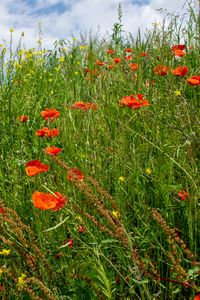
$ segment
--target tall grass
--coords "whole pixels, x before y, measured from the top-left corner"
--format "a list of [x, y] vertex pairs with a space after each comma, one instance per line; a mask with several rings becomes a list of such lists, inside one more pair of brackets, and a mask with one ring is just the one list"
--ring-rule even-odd
[[[199, 85], [200, 63], [198, 2], [188, 4], [188, 11], [183, 20], [180, 16], [167, 15], [163, 24], [156, 24], [143, 40], [140, 35], [123, 39], [121, 21], [122, 13], [119, 7], [119, 22], [114, 25], [112, 35], [108, 41], [97, 37], [56, 41], [53, 50], [43, 50], [41, 36], [39, 44], [35, 49], [23, 49], [20, 42], [16, 52], [12, 47], [13, 30], [11, 30], [10, 49], [1, 46], [0, 99], [1, 103], [0, 134], [0, 199], [0, 295], [2, 299], [160, 299], [165, 300], [194, 299], [194, 295], [200, 293], [199, 266], [200, 237], [199, 200], [199, 164], [200, 142]], [[49, 167], [48, 172], [39, 170], [36, 176], [28, 176], [27, 163], [37, 159]], [[44, 127], [60, 129], [56, 137], [40, 137], [35, 133]], [[53, 108], [61, 114], [52, 121], [48, 116], [45, 120], [40, 113], [47, 108]], [[46, 193], [46, 206], [40, 202], [40, 210], [33, 196], [36, 191]], [[57, 156], [48, 155], [44, 148], [55, 146], [63, 150]], [[47, 197], [58, 204], [58, 209], [47, 203]], [[179, 66], [185, 66], [185, 73], [177, 74]], [[179, 55], [175, 51], [185, 47]], [[142, 100], [138, 100], [138, 94], [144, 95]], [[195, 81], [189, 81], [193, 76], [197, 76]], [[142, 105], [144, 98], [149, 105]], [[115, 51], [108, 54], [108, 49]], [[160, 70], [164, 65], [167, 70]]]

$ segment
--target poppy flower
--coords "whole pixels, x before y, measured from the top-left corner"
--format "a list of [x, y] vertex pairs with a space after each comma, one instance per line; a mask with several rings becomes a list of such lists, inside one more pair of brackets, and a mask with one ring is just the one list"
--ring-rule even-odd
[[112, 65], [108, 64], [110, 65], [107, 65], [107, 68], [110, 70], [114, 68], [116, 66]]
[[185, 51], [180, 49], [177, 49], [173, 51], [174, 55], [178, 57], [182, 57], [185, 56]]
[[43, 172], [47, 172], [49, 170], [49, 166], [42, 163], [41, 162], [40, 160], [33, 160], [31, 161], [26, 163], [26, 174], [31, 177]]
[[111, 49], [107, 49], [106, 52], [108, 54], [114, 54], [115, 52], [115, 50]]
[[148, 56], [148, 53], [147, 52], [143, 52], [142, 51], [141, 56], [144, 57]]
[[198, 295], [195, 295], [194, 300], [200, 300], [200, 294], [196, 294]]
[[139, 68], [139, 64], [135, 63], [130, 63], [129, 66], [131, 70], [137, 70]]
[[173, 45], [171, 48], [172, 51], [179, 50], [183, 50], [187, 47], [183, 44], [176, 44], [178, 45]]
[[176, 69], [171, 69], [171, 74], [177, 76], [181, 76], [181, 77], [186, 75], [187, 74], [189, 69], [188, 68], [187, 66], [181, 66], [179, 67], [174, 68]]
[[62, 245], [66, 245], [66, 244], [71, 248], [73, 248], [74, 244], [74, 241], [73, 240], [69, 238], [70, 239], [65, 240], [62, 244]]
[[59, 130], [54, 128], [55, 129], [48, 129], [47, 127], [43, 127], [42, 129], [36, 131], [35, 133], [38, 137], [42, 137], [45, 136], [51, 138], [57, 136], [59, 134]]
[[187, 82], [191, 85], [195, 86], [200, 85], [200, 76], [198, 75], [194, 75], [196, 76], [193, 76], [187, 79]]
[[186, 200], [189, 196], [189, 194], [184, 190], [180, 190], [182, 191], [179, 191], [178, 195], [179, 197], [182, 201]]
[[85, 227], [82, 225], [78, 225], [78, 232], [80, 233], [84, 233], [85, 231]]
[[96, 63], [96, 65], [101, 66], [105, 65], [103, 64], [105, 63], [100, 60], [97, 60]]
[[5, 211], [1, 206], [0, 209], [0, 214], [3, 214]]
[[130, 53], [134, 50], [131, 48], [126, 48], [124, 51], [128, 53]]
[[20, 116], [16, 119], [21, 122], [27, 122], [29, 118], [27, 117], [29, 116], [23, 115]]
[[44, 111], [40, 112], [41, 116], [47, 121], [50, 120], [48, 121], [53, 121], [54, 119], [60, 116], [60, 112], [53, 108], [46, 108]]
[[129, 55], [124, 57], [126, 61], [127, 60], [131, 60], [133, 58], [131, 57], [133, 56]]
[[125, 96], [120, 100], [119, 105], [121, 107], [126, 106], [132, 109], [136, 110], [141, 107], [145, 106], [149, 106], [150, 104], [148, 100], [143, 98], [145, 97], [141, 94], [139, 94], [138, 93], [137, 98], [132, 95], [128, 96]]
[[47, 210], [50, 209], [54, 211], [58, 211], [63, 208], [66, 203], [68, 200], [68, 199], [58, 192], [55, 192], [54, 195], [52, 194], [41, 192], [35, 191], [32, 196], [33, 204], [36, 208], [43, 210]]
[[84, 110], [86, 111], [91, 109], [92, 110], [96, 110], [97, 108], [96, 104], [91, 102], [87, 102], [80, 101], [76, 102], [71, 106], [70, 107], [70, 108], [75, 109], [79, 109]]
[[73, 167], [75, 168], [69, 170], [67, 177], [68, 180], [71, 181], [75, 180], [82, 181], [83, 181], [84, 177], [83, 173], [76, 167]]
[[119, 58], [114, 58], [113, 61], [117, 64], [121, 62], [121, 59]]
[[153, 69], [154, 73], [154, 74], [162, 76], [165, 76], [166, 75], [169, 68], [167, 66], [159, 65], [158, 65]]
[[52, 147], [48, 147], [44, 149], [44, 152], [49, 155], [58, 155], [62, 150], [63, 149], [53, 146]]

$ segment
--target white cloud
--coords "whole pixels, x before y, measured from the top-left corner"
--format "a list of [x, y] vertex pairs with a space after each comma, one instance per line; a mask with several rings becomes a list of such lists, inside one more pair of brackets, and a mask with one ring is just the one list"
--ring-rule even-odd
[[[38, 38], [38, 23], [41, 22], [44, 35], [44, 48], [50, 48], [55, 40], [62, 38], [70, 38], [72, 33], [76, 36], [81, 32], [89, 32], [91, 28], [95, 33], [100, 25], [100, 33], [104, 34], [112, 29], [113, 25], [117, 20], [118, 0], [34, 0], [1, 0], [0, 5], [0, 38], [8, 41], [10, 33], [8, 29], [12, 27], [15, 29], [14, 36], [14, 44], [16, 45], [22, 32], [25, 32], [24, 43], [29, 47], [37, 47], [36, 42]], [[185, 1], [186, 0], [149, 0], [148, 5], [144, 2], [140, 1], [141, 5], [137, 4], [137, 0], [121, 0], [123, 12], [123, 29], [135, 35], [140, 27], [142, 31], [151, 26], [152, 22], [156, 20], [161, 20], [161, 16], [156, 10], [156, 8], [165, 8], [171, 11], [180, 11]], [[62, 4], [59, 9], [52, 11], [51, 7], [57, 4]], [[61, 9], [66, 5], [67, 9], [61, 13]], [[46, 8], [48, 11], [47, 15], [44, 13]]]

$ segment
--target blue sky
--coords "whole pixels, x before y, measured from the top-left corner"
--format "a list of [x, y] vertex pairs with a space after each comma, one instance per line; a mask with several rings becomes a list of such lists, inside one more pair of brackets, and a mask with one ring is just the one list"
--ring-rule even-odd
[[113, 25], [117, 20], [117, 11], [119, 2], [121, 2], [123, 13], [122, 21], [124, 30], [131, 33], [132, 35], [136, 35], [139, 27], [143, 33], [146, 28], [150, 28], [153, 22], [161, 22], [162, 18], [156, 9], [163, 8], [172, 11], [180, 12], [185, 0], [99, 0], [0, 0], [0, 43], [8, 41], [10, 33], [9, 29], [14, 28], [13, 38], [16, 45], [23, 31], [24, 33], [23, 43], [28, 47], [35, 47], [38, 36], [38, 25], [40, 22], [43, 34], [43, 46], [46, 48], [51, 48], [55, 40], [63, 38], [72, 38], [72, 36], [78, 37], [82, 33], [88, 32], [92, 30], [104, 36], [107, 32], [111, 32]]

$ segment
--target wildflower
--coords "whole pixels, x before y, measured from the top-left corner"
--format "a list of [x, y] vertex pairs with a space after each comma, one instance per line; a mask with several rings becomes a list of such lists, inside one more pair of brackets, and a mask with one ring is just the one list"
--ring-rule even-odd
[[113, 61], [117, 64], [121, 62], [121, 59], [119, 58], [114, 58]]
[[189, 196], [189, 194], [184, 190], [182, 190], [178, 192], [178, 195], [182, 201], [186, 200]]
[[141, 56], [144, 57], [148, 56], [148, 53], [147, 52], [143, 52], [142, 51]]
[[124, 57], [126, 61], [127, 60], [131, 60], [133, 58], [131, 57], [133, 56], [129, 55]]
[[91, 109], [92, 110], [96, 110], [97, 108], [96, 104], [91, 102], [87, 102], [80, 101], [76, 102], [69, 108], [75, 109], [79, 109], [84, 110], [86, 111]]
[[171, 69], [171, 74], [177, 76], [185, 76], [188, 72], [188, 67], [186, 66], [182, 66], [178, 67], [174, 68], [176, 69]]
[[62, 150], [63, 149], [53, 146], [52, 147], [48, 147], [44, 149], [44, 152], [47, 154], [51, 155], [55, 155], [59, 154]]
[[14, 28], [10, 28], [10, 32], [13, 33], [14, 32]]
[[165, 76], [166, 75], [169, 68], [166, 66], [158, 65], [153, 69], [154, 73], [154, 74], [162, 76]]
[[181, 92], [177, 90], [175, 91], [174, 92], [176, 96], [180, 96], [181, 94]]
[[45, 111], [40, 112], [41, 116], [47, 121], [50, 120], [48, 121], [52, 121], [56, 118], [60, 116], [60, 112], [53, 108], [46, 108]]
[[84, 233], [85, 231], [85, 227], [82, 225], [78, 225], [78, 232], [80, 233]]
[[183, 50], [179, 49], [175, 50], [173, 52], [175, 56], [179, 57], [183, 57], [185, 54], [185, 52]]
[[142, 99], [145, 97], [141, 94], [138, 94], [137, 97], [139, 98], [135, 98], [133, 95], [127, 96], [125, 96], [120, 100], [119, 105], [120, 107], [127, 106], [131, 108], [132, 109], [136, 110], [141, 107], [145, 106], [149, 106], [150, 104], [148, 100], [146, 99]]
[[5, 211], [1, 206], [0, 209], [0, 214], [3, 214]]
[[40, 160], [33, 160], [31, 161], [26, 163], [26, 174], [29, 176], [34, 176], [38, 174], [43, 172], [47, 172], [49, 170], [49, 166], [42, 163], [41, 162]]
[[120, 213], [118, 211], [114, 210], [113, 209], [112, 214], [116, 219], [120, 217]]
[[26, 278], [26, 274], [22, 273], [20, 277], [18, 277], [18, 284], [21, 288], [25, 283], [24, 279]]
[[51, 138], [57, 136], [59, 134], [59, 130], [54, 128], [55, 129], [49, 129], [46, 127], [41, 128], [43, 129], [37, 130], [35, 134], [39, 137], [41, 137], [45, 136]]
[[173, 45], [171, 48], [172, 51], [179, 50], [183, 50], [187, 47], [183, 44], [179, 44], [177, 45]]
[[105, 65], [103, 64], [105, 63], [100, 60], [97, 60], [96, 63], [96, 65], [101, 66]]
[[0, 251], [0, 255], [4, 255], [5, 256], [9, 255], [11, 250], [9, 249], [2, 249], [4, 250]]
[[16, 119], [21, 122], [27, 122], [29, 118], [27, 117], [29, 116], [23, 115], [20, 116]]
[[191, 85], [195, 86], [200, 85], [200, 75], [195, 75], [187, 79], [187, 82]]
[[71, 181], [75, 180], [82, 181], [83, 181], [84, 177], [83, 173], [76, 167], [73, 167], [75, 168], [69, 170], [67, 177], [68, 180]]
[[58, 192], [53, 193], [55, 194], [50, 194], [42, 192], [35, 191], [32, 195], [32, 197], [33, 203], [35, 207], [42, 210], [46, 210], [50, 209], [54, 211], [58, 211], [63, 208], [66, 203], [68, 200], [68, 199]]
[[107, 68], [110, 70], [114, 68], [116, 66], [112, 65], [108, 64], [110, 65], [107, 65]]
[[120, 176], [119, 179], [119, 181], [124, 182], [125, 180], [126, 179], [122, 176]]
[[198, 295], [195, 295], [194, 300], [200, 300], [200, 294], [196, 294]]
[[107, 49], [106, 52], [108, 54], [114, 54], [115, 52], [115, 50], [111, 49]]
[[128, 53], [131, 53], [133, 50], [133, 48], [126, 48], [124, 51]]
[[129, 66], [131, 70], [137, 70], [139, 68], [139, 64], [135, 63], [130, 63]]
[[145, 170], [145, 171], [147, 175], [151, 175], [152, 171], [153, 170], [149, 167], [148, 166]]

